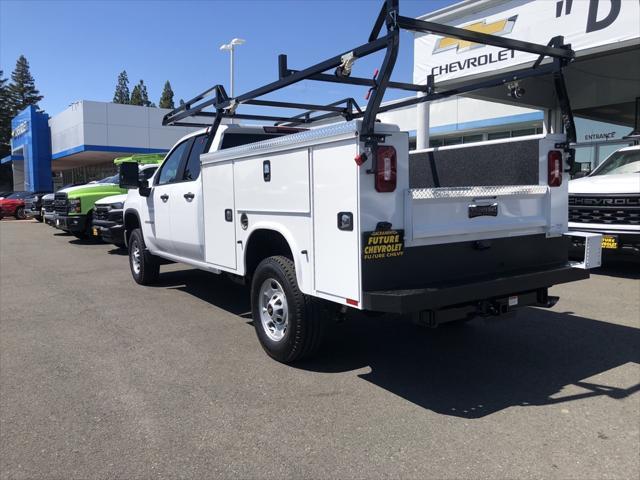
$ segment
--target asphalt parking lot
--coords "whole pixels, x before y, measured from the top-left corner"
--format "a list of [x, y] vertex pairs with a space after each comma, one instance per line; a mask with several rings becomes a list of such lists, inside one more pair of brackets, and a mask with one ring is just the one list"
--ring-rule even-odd
[[640, 476], [640, 279], [638, 265], [619, 263], [599, 271], [586, 281], [554, 288], [552, 293], [563, 297], [552, 310], [527, 309], [514, 319], [488, 322], [477, 319], [463, 326], [425, 330], [390, 317], [358, 318], [333, 326], [325, 349], [317, 359], [294, 368], [275, 363], [262, 352], [250, 322], [247, 290], [215, 276], [180, 266], [165, 266], [158, 287], [139, 287], [131, 280], [127, 257], [110, 245], [84, 243], [33, 221], [1, 221], [0, 228], [0, 478], [172, 478], [176, 477], [301, 478], [613, 478], [636, 479]]

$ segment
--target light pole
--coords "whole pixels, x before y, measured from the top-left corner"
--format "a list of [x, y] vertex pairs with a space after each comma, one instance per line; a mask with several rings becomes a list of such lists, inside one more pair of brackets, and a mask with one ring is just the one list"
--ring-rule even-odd
[[228, 44], [224, 44], [220, 46], [220, 51], [230, 51], [230, 80], [229, 91], [230, 97], [234, 97], [234, 53], [235, 47], [241, 45], [245, 43], [244, 39], [237, 38], [233, 38]]

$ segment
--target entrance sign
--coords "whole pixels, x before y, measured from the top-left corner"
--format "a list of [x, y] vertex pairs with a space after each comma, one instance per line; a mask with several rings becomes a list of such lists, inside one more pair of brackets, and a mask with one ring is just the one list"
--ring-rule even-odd
[[[564, 40], [580, 57], [580, 51], [596, 47], [607, 46], [612, 50], [617, 48], [617, 42], [640, 38], [640, 3], [636, 0], [563, 0], [527, 1], [510, 0], [491, 6], [485, 10], [462, 16], [454, 20], [444, 20], [448, 24], [474, 31], [536, 43], [547, 43], [553, 36], [564, 35]], [[485, 73], [534, 61], [538, 56], [526, 52], [516, 51], [430, 34], [416, 34], [414, 48], [414, 83], [425, 83], [428, 75], [433, 74], [436, 82]]]

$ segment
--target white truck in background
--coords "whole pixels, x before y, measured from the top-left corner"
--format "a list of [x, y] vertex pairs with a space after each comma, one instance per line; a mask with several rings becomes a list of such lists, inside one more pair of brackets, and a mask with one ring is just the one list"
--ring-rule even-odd
[[[451, 321], [502, 314], [523, 306], [551, 307], [558, 300], [547, 292], [552, 285], [588, 278], [588, 268], [599, 265], [600, 235], [574, 232], [586, 239], [584, 262], [569, 262], [567, 183], [572, 154], [565, 134], [542, 135], [521, 139], [408, 153], [408, 134], [394, 125], [376, 122], [386, 87], [424, 92], [424, 96], [394, 104], [394, 108], [460, 93], [435, 90], [432, 77], [425, 86], [393, 82], [389, 79], [397, 54], [400, 28], [443, 33], [457, 38], [535, 52], [554, 61], [487, 82], [475, 87], [502, 86], [516, 79], [552, 74], [569, 132], [574, 131], [561, 70], [573, 54], [557, 37], [546, 47], [401, 17], [397, 0], [385, 0], [368, 43], [301, 71], [289, 70], [285, 56], [279, 58], [280, 80], [231, 99], [219, 84], [167, 114], [164, 124], [206, 126], [178, 141], [150, 180], [139, 178], [137, 167], [121, 166], [120, 186], [130, 188], [124, 207], [125, 234], [133, 279], [142, 285], [156, 282], [162, 262], [181, 262], [209, 272], [229, 274], [250, 284], [253, 322], [262, 347], [274, 359], [288, 364], [314, 354], [332, 317], [351, 309], [416, 315], [422, 323], [432, 326]], [[303, 79], [369, 85], [371, 95], [365, 111], [351, 98], [324, 106], [257, 99]], [[380, 74], [369, 80], [350, 75], [355, 60], [380, 50], [386, 51]], [[237, 111], [244, 105], [307, 110], [294, 116], [259, 115]], [[224, 118], [271, 121], [273, 126], [222, 125]], [[316, 128], [313, 123], [336, 115], [345, 118], [343, 122]], [[184, 119], [209, 117], [211, 123], [184, 123]], [[336, 67], [335, 76], [323, 73]], [[379, 36], [384, 24], [388, 34]]]
[[[622, 148], [613, 153], [587, 176], [569, 182], [569, 229], [603, 234], [602, 249], [607, 252], [629, 254], [637, 258], [640, 254], [640, 144]], [[574, 241], [575, 246], [581, 248], [583, 243], [576, 237]]]

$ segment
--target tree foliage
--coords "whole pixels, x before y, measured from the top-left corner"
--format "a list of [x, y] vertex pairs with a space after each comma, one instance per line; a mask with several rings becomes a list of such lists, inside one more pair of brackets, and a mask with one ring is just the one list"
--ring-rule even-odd
[[11, 113], [14, 115], [31, 105], [37, 105], [43, 97], [36, 88], [34, 79], [31, 74], [29, 64], [24, 55], [20, 55], [16, 63], [16, 66], [11, 75], [11, 82], [8, 87], [9, 96], [11, 107]]
[[4, 74], [2, 70], [0, 70], [0, 158], [2, 158], [10, 153], [11, 124], [12, 112], [11, 104], [7, 82], [8, 80], [4, 78]]
[[156, 105], [149, 101], [148, 93], [147, 88], [142, 79], [134, 87], [131, 94], [130, 104], [133, 105], [144, 106], [151, 107]]
[[143, 104], [139, 85], [137, 83], [133, 88], [132, 92], [131, 93], [130, 104], [133, 105], [142, 106]]
[[118, 76], [117, 82], [113, 99], [113, 103], [120, 104], [130, 104], [130, 98], [129, 83], [128, 76], [126, 70], [123, 70]]
[[159, 107], [162, 108], [172, 109], [175, 108], [174, 101], [174, 93], [171, 86], [170, 82], [167, 80], [164, 85], [164, 86], [159, 103]]

